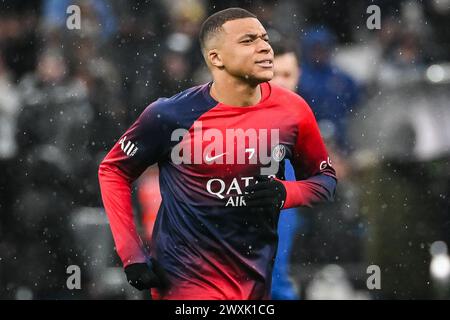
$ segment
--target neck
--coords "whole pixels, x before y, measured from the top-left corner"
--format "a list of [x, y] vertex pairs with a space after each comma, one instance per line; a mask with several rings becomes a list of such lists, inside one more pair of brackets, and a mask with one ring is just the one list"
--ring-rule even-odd
[[211, 87], [210, 93], [213, 98], [217, 101], [224, 104], [234, 106], [239, 106], [243, 107], [257, 104], [261, 99], [262, 95], [259, 83], [254, 85], [236, 78], [220, 79], [215, 78]]

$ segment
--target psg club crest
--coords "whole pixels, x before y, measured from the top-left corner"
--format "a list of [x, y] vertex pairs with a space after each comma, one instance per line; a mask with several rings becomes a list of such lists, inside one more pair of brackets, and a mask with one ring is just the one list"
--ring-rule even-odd
[[286, 148], [284, 145], [280, 144], [276, 145], [278, 146], [275, 146], [272, 152], [272, 157], [275, 161], [279, 162], [283, 160], [285, 156], [286, 152]]

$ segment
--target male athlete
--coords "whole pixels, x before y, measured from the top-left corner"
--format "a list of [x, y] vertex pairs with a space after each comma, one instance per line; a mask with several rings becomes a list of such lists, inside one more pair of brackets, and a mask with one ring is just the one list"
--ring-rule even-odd
[[[240, 8], [230, 8], [214, 14], [203, 23], [200, 33], [202, 51], [213, 78], [212, 82], [186, 90], [170, 98], [159, 99], [148, 106], [133, 125], [125, 132], [99, 166], [99, 177], [102, 195], [118, 253], [123, 263], [129, 283], [141, 290], [151, 288], [152, 298], [159, 299], [270, 299], [272, 269], [277, 245], [277, 224], [280, 210], [301, 206], [311, 206], [319, 202], [333, 200], [336, 183], [336, 177], [313, 115], [305, 101], [296, 94], [268, 82], [273, 76], [273, 54], [265, 29], [254, 15]], [[152, 235], [151, 252], [145, 253], [134, 224], [131, 201], [131, 184], [148, 166], [158, 163], [162, 201]], [[283, 181], [284, 159], [291, 159], [298, 181]]]

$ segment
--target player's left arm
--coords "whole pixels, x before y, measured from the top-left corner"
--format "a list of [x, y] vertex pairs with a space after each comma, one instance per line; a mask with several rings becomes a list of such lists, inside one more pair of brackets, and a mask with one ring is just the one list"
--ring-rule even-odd
[[297, 139], [293, 149], [292, 164], [295, 171], [297, 181], [280, 181], [285, 188], [286, 194], [286, 198], [284, 202], [283, 209], [302, 206], [311, 207], [317, 203], [329, 201], [333, 201], [337, 182], [336, 173], [332, 165], [313, 113], [311, 109], [305, 101], [301, 99], [300, 106], [301, 110], [301, 114], [299, 118]]

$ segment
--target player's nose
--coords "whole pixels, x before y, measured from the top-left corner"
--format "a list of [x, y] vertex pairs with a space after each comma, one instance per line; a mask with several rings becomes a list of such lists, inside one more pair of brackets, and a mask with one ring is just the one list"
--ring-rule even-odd
[[272, 48], [271, 47], [268, 41], [266, 41], [262, 39], [261, 38], [258, 42], [258, 52], [270, 52]]

